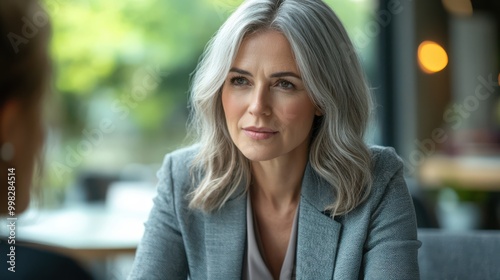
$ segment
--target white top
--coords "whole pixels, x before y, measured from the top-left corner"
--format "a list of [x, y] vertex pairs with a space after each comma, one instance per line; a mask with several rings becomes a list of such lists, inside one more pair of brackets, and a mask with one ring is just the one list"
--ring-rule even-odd
[[[271, 273], [266, 265], [259, 249], [260, 240], [258, 230], [255, 229], [255, 222], [252, 209], [250, 195], [247, 195], [247, 243], [244, 267], [243, 280], [273, 280]], [[295, 259], [296, 249], [298, 217], [298, 206], [295, 214], [285, 258], [280, 273], [280, 280], [295, 280]]]

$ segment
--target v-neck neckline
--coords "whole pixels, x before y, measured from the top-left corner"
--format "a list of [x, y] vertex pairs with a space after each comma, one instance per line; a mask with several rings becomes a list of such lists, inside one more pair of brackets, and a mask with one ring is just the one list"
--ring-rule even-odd
[[[273, 279], [272, 275], [267, 265], [264, 255], [262, 254], [263, 250], [258, 223], [254, 214], [250, 196], [248, 193], [247, 198], [247, 247], [246, 262], [245, 266], [247, 270], [245, 274], [248, 280], [253, 280], [254, 278], [250, 276], [255, 272], [259, 275], [254, 279], [272, 279]], [[295, 267], [297, 238], [298, 216], [300, 201], [295, 211], [290, 236], [285, 255], [280, 271], [280, 280], [284, 280], [295, 279]], [[259, 268], [259, 271], [254, 271]]]

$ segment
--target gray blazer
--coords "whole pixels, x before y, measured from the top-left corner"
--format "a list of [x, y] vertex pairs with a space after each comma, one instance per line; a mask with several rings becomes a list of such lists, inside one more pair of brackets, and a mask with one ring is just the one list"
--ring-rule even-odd
[[[299, 212], [296, 257], [296, 279], [419, 279], [417, 252], [421, 242], [417, 240], [416, 221], [413, 205], [403, 177], [403, 164], [392, 148], [371, 147], [374, 163], [374, 179], [372, 191], [368, 199], [348, 214], [332, 219], [324, 210], [334, 197], [333, 189], [307, 164], [302, 185]], [[246, 195], [243, 187], [218, 211], [208, 214], [189, 209], [186, 195], [193, 185], [189, 173], [189, 164], [196, 152], [197, 147], [188, 147], [167, 155], [159, 172], [158, 194], [154, 201], [154, 206], [146, 223], [144, 236], [138, 248], [135, 261], [129, 279], [213, 279], [220, 280], [241, 279], [246, 243]]]

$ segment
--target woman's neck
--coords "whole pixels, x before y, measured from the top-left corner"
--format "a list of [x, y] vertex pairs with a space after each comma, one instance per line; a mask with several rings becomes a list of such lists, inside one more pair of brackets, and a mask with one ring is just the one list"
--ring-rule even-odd
[[300, 153], [299, 155], [282, 157], [267, 161], [259, 162], [252, 162], [251, 167], [253, 176], [251, 190], [252, 199], [267, 204], [276, 210], [284, 210], [296, 206], [299, 200], [302, 181], [307, 162], [307, 153]]

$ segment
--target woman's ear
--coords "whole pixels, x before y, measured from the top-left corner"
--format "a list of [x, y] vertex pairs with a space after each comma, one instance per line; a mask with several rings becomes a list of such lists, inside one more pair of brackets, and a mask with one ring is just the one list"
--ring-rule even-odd
[[316, 109], [315, 114], [317, 116], [323, 116], [323, 112], [319, 109]]

